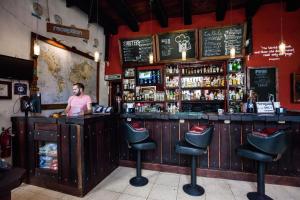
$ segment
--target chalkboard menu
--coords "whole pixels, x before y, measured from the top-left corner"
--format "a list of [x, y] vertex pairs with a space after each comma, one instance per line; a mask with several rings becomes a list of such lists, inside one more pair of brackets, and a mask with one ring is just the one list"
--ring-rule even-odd
[[197, 34], [196, 30], [184, 30], [182, 31], [170, 32], [158, 34], [157, 38], [156, 39], [156, 45], [158, 49], [157, 51], [158, 53], [158, 61], [181, 61], [182, 57], [182, 51], [186, 49], [186, 59], [188, 60], [192, 60], [196, 59], [197, 55], [197, 44], [196, 46], [197, 40]]
[[222, 59], [230, 57], [230, 50], [234, 45], [236, 53], [236, 56], [242, 56], [244, 53], [244, 49], [243, 47], [245, 35], [245, 24], [237, 25], [217, 28], [211, 28], [203, 29], [199, 31], [200, 35], [200, 56], [202, 60], [207, 59]]
[[152, 51], [154, 56], [154, 61], [155, 63], [155, 58], [154, 45], [154, 40], [152, 36], [146, 36], [148, 37], [143, 37], [127, 39], [120, 39], [119, 42], [120, 52], [121, 58], [121, 62], [123, 66], [132, 66], [136, 65], [136, 66], [140, 65], [149, 64], [149, 55]]
[[249, 68], [248, 71], [248, 88], [252, 90], [254, 90], [257, 95], [258, 101], [268, 101], [269, 99], [269, 95], [274, 95], [274, 100], [276, 100], [277, 94], [277, 69], [273, 67], [269, 67], [267, 68]]

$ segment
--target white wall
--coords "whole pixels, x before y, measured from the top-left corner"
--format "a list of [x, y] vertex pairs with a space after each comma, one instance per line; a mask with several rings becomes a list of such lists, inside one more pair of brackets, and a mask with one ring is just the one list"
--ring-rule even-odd
[[[93, 56], [93, 52], [96, 50], [93, 46], [93, 42], [94, 38], [98, 38], [100, 46], [98, 49], [99, 53], [103, 52], [100, 58], [102, 61], [100, 65], [100, 80], [99, 95], [100, 103], [106, 105], [108, 104], [108, 88], [104, 80], [104, 62], [105, 40], [103, 28], [91, 23], [88, 29], [88, 16], [88, 15], [75, 7], [67, 8], [65, 0], [48, 0], [49, 4], [49, 14], [51, 23], [55, 23], [54, 19], [54, 15], [57, 14], [62, 17], [63, 25], [69, 26], [74, 24], [76, 27], [90, 30], [90, 38], [87, 43], [82, 40], [84, 39], [55, 34], [46, 32], [46, 19], [48, 15], [46, 0], [39, 0], [39, 2], [43, 8], [43, 14], [41, 20], [38, 20], [38, 27], [37, 24], [37, 18], [32, 15], [32, 4], [35, 0], [0, 0], [0, 54], [26, 59], [30, 59], [30, 50], [31, 32], [35, 32], [46, 37], [51, 38], [55, 37], [59, 41], [68, 46], [74, 46], [80, 51], [88, 53]], [[19, 96], [13, 95], [12, 100], [0, 100], [0, 126], [8, 127], [11, 126], [10, 119], [11, 115], [23, 115], [23, 113], [19, 113], [13, 114], [13, 105]], [[49, 111], [43, 111], [42, 115], [46, 116], [55, 111], [51, 110]], [[17, 107], [19, 107], [19, 102], [17, 102]]]

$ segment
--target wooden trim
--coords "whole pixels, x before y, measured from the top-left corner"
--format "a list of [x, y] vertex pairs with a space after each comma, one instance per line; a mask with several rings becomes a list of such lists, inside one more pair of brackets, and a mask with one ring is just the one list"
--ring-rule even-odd
[[[256, 182], [256, 174], [244, 172], [239, 172], [227, 170], [223, 170], [205, 169], [197, 168], [197, 176], [201, 176], [213, 178], [221, 178], [235, 180], [240, 180], [245, 181]], [[186, 167], [169, 165], [162, 164], [148, 163], [142, 163], [142, 168], [145, 169], [164, 172], [167, 172], [183, 174], [190, 174], [190, 167]], [[275, 175], [265, 175], [265, 182], [271, 184], [287, 185], [292, 186], [300, 187], [300, 177], [279, 176]], [[137, 163], [135, 161], [123, 160], [119, 160], [119, 165], [122, 166], [135, 168], [136, 167], [135, 163]]]
[[199, 59], [202, 60], [222, 60], [229, 59], [230, 57], [230, 55], [219, 56], [203, 57], [202, 54], [202, 31], [206, 29], [219, 29], [229, 27], [241, 25], [245, 26], [243, 28], [243, 34], [242, 43], [243, 41], [242, 48], [242, 54], [236, 54], [235, 58], [243, 58], [245, 54], [245, 42], [247, 26], [246, 23], [241, 23], [243, 24], [235, 24], [226, 26], [218, 27], [209, 27], [201, 29], [199, 29]]
[[[198, 55], [198, 46], [199, 41], [198, 34], [198, 30], [196, 29], [183, 29], [185, 30], [180, 30], [174, 31], [164, 32], [156, 34], [155, 40], [157, 56], [157, 62], [160, 63], [178, 62], [184, 63], [186, 62], [197, 61]], [[195, 57], [193, 58], [187, 58], [186, 61], [182, 61], [182, 59], [163, 60], [161, 60], [160, 56], [159, 39], [159, 35], [174, 33], [188, 32], [189, 31], [195, 31]]]
[[291, 97], [292, 101], [290, 102], [295, 103], [300, 103], [300, 99], [298, 98], [297, 100], [296, 95], [297, 95], [296, 86], [296, 77], [300, 77], [300, 74], [298, 73], [292, 73], [291, 76], [291, 83], [292, 81], [291, 88], [292, 93], [291, 91]]

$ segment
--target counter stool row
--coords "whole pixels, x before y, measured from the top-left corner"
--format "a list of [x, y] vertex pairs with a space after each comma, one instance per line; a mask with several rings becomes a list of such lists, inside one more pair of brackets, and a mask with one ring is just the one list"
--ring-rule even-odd
[[[265, 183], [264, 179], [265, 167], [266, 162], [277, 161], [288, 147], [286, 131], [273, 128], [268, 128], [259, 132], [255, 131], [247, 135], [247, 143], [241, 146], [236, 149], [237, 154], [242, 157], [257, 161], [258, 165], [257, 174], [257, 192], [251, 192], [247, 194], [248, 199], [253, 200], [272, 200], [269, 196], [265, 195]], [[175, 146], [176, 153], [181, 154], [190, 155], [192, 160], [191, 165], [191, 183], [183, 186], [183, 190], [188, 194], [194, 196], [199, 196], [205, 193], [204, 188], [198, 185], [196, 179], [196, 157], [207, 153], [208, 147], [210, 145], [213, 135], [214, 128], [213, 125], [204, 124], [206, 125], [194, 126], [185, 134], [183, 140], [177, 142]], [[130, 184], [134, 186], [145, 186], [149, 180], [141, 175], [141, 150], [152, 150], [156, 148], [156, 142], [149, 138], [149, 132], [138, 123], [129, 123], [123, 122], [122, 124], [125, 134], [129, 149], [130, 148], [137, 151], [136, 172], [136, 176], [130, 179]]]

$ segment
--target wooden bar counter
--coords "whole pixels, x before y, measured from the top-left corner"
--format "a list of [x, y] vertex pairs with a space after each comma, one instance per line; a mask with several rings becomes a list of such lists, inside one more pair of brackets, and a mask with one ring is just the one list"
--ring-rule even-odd
[[[118, 166], [117, 124], [117, 116], [113, 115], [88, 115], [83, 117], [65, 118], [61, 118], [57, 119], [44, 117], [29, 117], [26, 121], [26, 117], [13, 117], [12, 120], [14, 137], [13, 142], [13, 166], [25, 168], [27, 172], [26, 177], [27, 183], [55, 190], [78, 196], [83, 196], [94, 187]], [[46, 143], [57, 143], [57, 152], [58, 170], [40, 168], [39, 151], [39, 147]], [[26, 124], [28, 125], [26, 130]]]
[[[272, 163], [267, 166], [266, 178], [266, 182], [270, 183], [288, 185], [300, 186], [300, 117], [299, 113], [291, 113], [283, 115], [245, 114], [230, 114], [218, 115], [215, 113], [178, 113], [174, 114], [162, 113], [136, 113], [131, 114], [122, 114], [123, 120], [140, 121], [149, 131], [151, 138], [157, 142], [157, 149], [153, 151], [148, 151], [143, 154], [143, 168], [148, 169], [188, 174], [190, 173], [190, 157], [176, 154], [175, 149], [176, 142], [181, 139], [193, 124], [199, 124], [205, 120], [214, 125], [214, 130], [212, 142], [209, 148], [208, 154], [199, 158], [197, 164], [197, 175], [203, 176], [252, 181], [256, 181], [256, 166], [254, 161], [243, 159], [237, 156], [235, 149], [246, 141], [246, 135], [256, 129], [260, 130], [267, 127], [282, 128], [289, 128], [289, 147], [280, 160], [277, 162]], [[134, 167], [135, 156], [133, 151], [129, 150], [124, 138], [120, 140], [120, 165]]]

